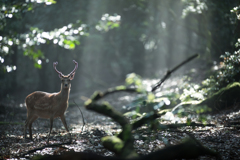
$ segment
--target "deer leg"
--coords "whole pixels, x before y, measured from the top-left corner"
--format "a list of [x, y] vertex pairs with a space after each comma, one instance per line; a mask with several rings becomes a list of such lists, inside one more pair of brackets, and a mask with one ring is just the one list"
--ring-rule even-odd
[[71, 135], [68, 129], [67, 124], [65, 118], [65, 116], [63, 115], [60, 117], [63, 124], [70, 137], [70, 141], [71, 139]]
[[51, 116], [50, 119], [50, 129], [47, 141], [48, 144], [49, 140], [51, 132], [52, 129], [54, 116]]
[[24, 131], [24, 137], [26, 140], [27, 135], [26, 137], [26, 130], [29, 125], [29, 119], [30, 121], [29, 113], [25, 122]]
[[29, 132], [30, 138], [32, 141], [32, 124], [38, 117], [39, 116], [35, 116], [31, 118], [29, 122]]
[[[29, 127], [30, 140], [31, 138], [31, 134], [30, 133], [32, 133], [31, 130], [30, 123], [31, 125], [33, 121], [32, 121], [36, 116], [29, 114], [28, 115], [26, 122], [25, 120], [24, 133], [24, 137], [26, 140], [26, 131], [27, 127]], [[31, 115], [31, 116], [30, 117], [30, 115]]]
[[28, 118], [25, 122], [24, 131], [24, 137], [26, 140], [26, 129], [28, 126]]

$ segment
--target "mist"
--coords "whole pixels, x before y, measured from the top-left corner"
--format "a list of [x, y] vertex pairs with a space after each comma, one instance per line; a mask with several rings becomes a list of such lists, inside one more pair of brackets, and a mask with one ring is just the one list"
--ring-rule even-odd
[[200, 57], [182, 68], [176, 74], [184, 74], [188, 72], [193, 68], [198, 69], [205, 66], [207, 67], [212, 65], [214, 61], [218, 62], [220, 55], [227, 51], [234, 51], [232, 44], [234, 40], [233, 32], [229, 29], [223, 28], [227, 25], [231, 28], [231, 18], [225, 22], [218, 19], [222, 15], [218, 15], [219, 10], [227, 10], [235, 5], [224, 1], [225, 6], [219, 5], [220, 9], [211, 8], [211, 2], [205, 2], [197, 1], [193, 3], [189, 3], [186, 1], [176, 1], [172, 0], [168, 1], [159, 0], [143, 1], [110, 1], [106, 0], [102, 1], [61, 1], [50, 5], [39, 3], [35, 4], [34, 9], [24, 13], [21, 19], [10, 19], [8, 23], [11, 26], [16, 27], [15, 31], [21, 35], [25, 41], [21, 47], [16, 44], [8, 45], [9, 51], [1, 56], [2, 61], [1, 65], [7, 66], [5, 71], [1, 75], [1, 98], [12, 97], [23, 103], [25, 97], [30, 93], [37, 90], [49, 92], [56, 92], [60, 90], [60, 80], [57, 73], [53, 70], [53, 62], [58, 62], [58, 70], [67, 75], [74, 68], [73, 59], [78, 62], [79, 66], [72, 84], [72, 88], [71, 93], [87, 92], [88, 90], [92, 90], [108, 88], [118, 84], [125, 84], [126, 75], [130, 73], [135, 73], [144, 78], [151, 78], [160, 79], [166, 71], [193, 54], [198, 53]]

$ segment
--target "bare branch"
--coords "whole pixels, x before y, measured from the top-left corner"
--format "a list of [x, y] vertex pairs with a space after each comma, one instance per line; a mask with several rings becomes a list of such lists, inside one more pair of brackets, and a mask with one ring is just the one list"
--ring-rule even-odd
[[198, 54], [196, 54], [192, 56], [187, 59], [178, 65], [173, 68], [172, 70], [168, 70], [164, 77], [156, 84], [155, 85], [152, 89], [151, 91], [153, 92], [157, 90], [167, 78], [169, 78], [174, 71], [175, 71], [188, 62], [192, 60], [197, 57], [198, 57]]
[[85, 125], [85, 122], [83, 114], [79, 106], [78, 106], [74, 100], [73, 101], [75, 104], [79, 109], [82, 116], [83, 123], [82, 130], [82, 132]]

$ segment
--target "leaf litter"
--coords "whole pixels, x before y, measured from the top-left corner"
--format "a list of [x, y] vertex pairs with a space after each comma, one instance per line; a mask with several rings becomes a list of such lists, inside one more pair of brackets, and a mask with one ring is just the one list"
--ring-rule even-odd
[[[107, 135], [115, 135], [120, 133], [121, 129], [119, 125], [111, 121], [111, 119], [86, 110], [80, 105], [86, 122], [86, 124], [82, 131], [82, 122], [81, 115], [78, 108], [75, 106], [69, 106], [66, 118], [68, 124], [72, 135], [73, 143], [54, 147], [43, 147], [47, 145], [46, 142], [49, 130], [49, 120], [39, 119], [33, 123], [33, 141], [23, 139], [24, 122], [26, 118], [26, 110], [24, 107], [16, 109], [15, 114], [2, 115], [0, 114], [0, 121], [5, 122], [0, 128], [0, 159], [29, 159], [36, 155], [58, 155], [67, 151], [84, 152], [88, 152], [106, 156], [114, 156], [114, 154], [103, 147], [101, 142], [101, 138]], [[216, 113], [209, 115], [208, 122], [210, 124], [215, 124], [215, 126], [208, 126], [204, 127], [198, 126], [193, 127], [188, 126], [175, 129], [161, 130], [150, 130], [148, 126], [143, 126], [134, 131], [134, 146], [137, 152], [141, 155], [145, 155], [163, 148], [170, 145], [179, 144], [185, 137], [186, 139], [188, 133], [192, 133], [203, 145], [220, 153], [222, 159], [239, 159], [240, 155], [240, 108], [238, 104], [227, 110], [220, 111]], [[53, 131], [49, 143], [52, 144], [56, 144], [65, 143], [69, 141], [68, 135], [59, 119], [55, 119], [53, 125]], [[123, 98], [125, 100], [118, 102], [114, 101], [113, 98], [117, 98], [109, 96], [109, 101], [119, 108], [121, 108], [127, 100]], [[215, 159], [211, 157], [204, 156], [197, 158], [202, 160]], [[42, 148], [32, 153], [26, 154], [27, 152], [42, 147]], [[169, 121], [162, 121], [161, 124], [169, 124]], [[127, 96], [125, 94], [120, 97]], [[10, 108], [14, 110], [14, 106]]]

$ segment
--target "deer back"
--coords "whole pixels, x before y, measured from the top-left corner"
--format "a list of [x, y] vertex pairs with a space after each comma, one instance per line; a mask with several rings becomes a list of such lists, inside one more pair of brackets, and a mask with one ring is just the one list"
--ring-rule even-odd
[[26, 100], [27, 108], [30, 109], [34, 109], [45, 110], [50, 109], [53, 104], [54, 106], [54, 103], [56, 103], [54, 99], [55, 99], [56, 95], [57, 94], [52, 94], [45, 92], [38, 91], [34, 92], [27, 96], [25, 102]]
[[26, 97], [26, 102], [27, 110], [28, 110], [30, 114], [34, 114], [38, 116], [38, 117], [47, 118], [48, 118], [52, 115], [54, 115], [54, 117], [57, 117], [63, 115], [66, 110], [68, 106], [68, 99], [63, 100], [61, 97], [62, 96], [58, 93], [52, 93], [52, 94], [45, 92], [36, 91]]

